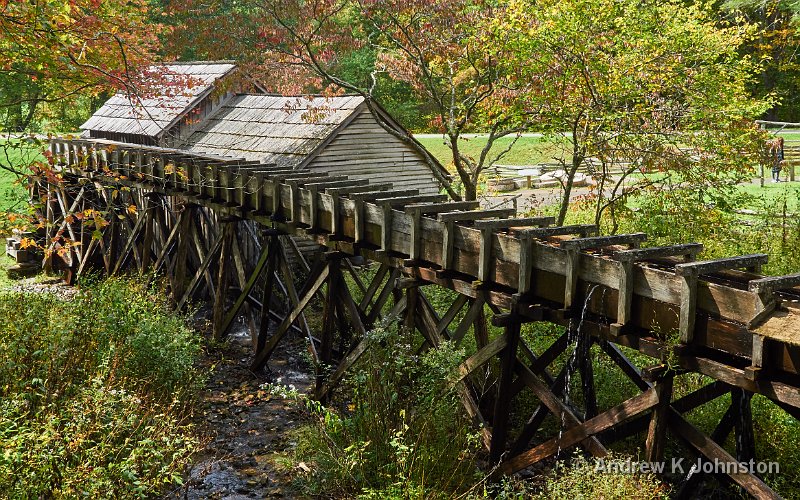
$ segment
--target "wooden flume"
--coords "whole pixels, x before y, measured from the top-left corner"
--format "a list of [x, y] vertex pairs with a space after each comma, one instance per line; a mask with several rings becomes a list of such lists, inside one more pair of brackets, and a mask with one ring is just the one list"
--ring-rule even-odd
[[[370, 345], [367, 334], [392, 299], [392, 311], [408, 328], [416, 328], [431, 347], [450, 339], [458, 344], [487, 306], [504, 334], [494, 339], [475, 328], [477, 351], [462, 363], [453, 381], [470, 416], [481, 428], [491, 461], [498, 463], [497, 473], [512, 473], [578, 444], [595, 456], [606, 456], [609, 442], [646, 430], [646, 459], [661, 461], [668, 431], [708, 460], [734, 461], [753, 457], [752, 417], [747, 409], [752, 393], [765, 395], [794, 417], [800, 416], [800, 336], [785, 331], [787, 323], [797, 330], [800, 275], [770, 278], [756, 274], [767, 257], [756, 255], [697, 262], [698, 243], [639, 249], [645, 234], [597, 236], [594, 226], [552, 227], [552, 218], [516, 218], [512, 209], [480, 210], [476, 202], [448, 202], [440, 195], [420, 195], [413, 190], [233, 159], [104, 141], [53, 139], [50, 152], [64, 183], [38, 182], [37, 196], [49, 194], [43, 210], [56, 231], [78, 244], [70, 248], [67, 267], [78, 275], [98, 265], [111, 275], [126, 269], [155, 270], [167, 276], [178, 307], [200, 297], [213, 300], [214, 335], [223, 337], [239, 314], [244, 316], [254, 343], [253, 369], [263, 368], [287, 331], [295, 329], [308, 337], [310, 353], [319, 367], [316, 397], [324, 399]], [[596, 344], [642, 392], [602, 412], [596, 404], [590, 347]], [[730, 392], [735, 402], [712, 437], [705, 435], [683, 417], [686, 412]], [[519, 335], [522, 323], [542, 320], [562, 324], [570, 331], [541, 353], [534, 353]], [[508, 424], [516, 396], [528, 389], [541, 403], [514, 437]], [[93, 236], [85, 225], [69, 223], [69, 214], [91, 207], [106, 207], [109, 224]], [[704, 374], [716, 381], [689, 395], [673, 399], [673, 377], [692, 372]], [[446, 287], [459, 295], [441, 318], [425, 296], [427, 286]], [[756, 497], [778, 497], [759, 477], [738, 471], [729, 477]], [[497, 357], [499, 361], [491, 395], [475, 392], [475, 374]], [[371, 283], [361, 283], [347, 258], [359, 255], [380, 265]], [[309, 265], [290, 237], [310, 238], [326, 248], [321, 258]], [[323, 328], [318, 338], [308, 326], [303, 313], [314, 299], [323, 303]], [[584, 404], [580, 409], [563, 399], [572, 372], [581, 375]], [[559, 416], [565, 431], [549, 440], [536, 436], [547, 414]], [[617, 346], [629, 347], [655, 358], [654, 366], [642, 372]], [[568, 349], [574, 337], [578, 343], [574, 357], [557, 374], [551, 373], [553, 361]], [[741, 438], [735, 458], [718, 444], [734, 429]], [[349, 288], [344, 273], [352, 274], [354, 289]], [[781, 324], [780, 336], [772, 325]]]

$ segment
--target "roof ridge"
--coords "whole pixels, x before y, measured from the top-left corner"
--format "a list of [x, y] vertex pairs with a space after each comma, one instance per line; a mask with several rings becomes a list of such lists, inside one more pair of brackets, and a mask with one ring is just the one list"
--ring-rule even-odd
[[236, 60], [215, 60], [213, 61], [163, 61], [154, 64], [169, 65], [202, 65], [225, 64], [231, 64], [236, 65]]

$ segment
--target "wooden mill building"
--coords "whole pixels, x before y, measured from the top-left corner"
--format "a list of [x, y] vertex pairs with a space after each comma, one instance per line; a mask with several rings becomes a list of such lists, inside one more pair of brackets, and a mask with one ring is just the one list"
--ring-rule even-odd
[[[134, 98], [121, 93], [111, 97], [82, 127], [84, 137], [107, 139], [122, 142], [182, 149], [195, 153], [208, 153], [294, 168], [347, 176], [354, 179], [368, 179], [371, 183], [392, 182], [398, 188], [419, 190], [420, 194], [434, 194], [440, 191], [439, 183], [420, 153], [385, 130], [380, 124], [360, 96], [323, 97], [319, 96], [286, 96], [265, 94], [261, 86], [243, 77], [232, 62], [211, 63], [175, 63], [156, 68], [166, 73], [163, 95]], [[401, 126], [382, 109], [377, 108], [381, 121], [400, 132], [404, 132]], [[441, 165], [436, 166], [443, 174], [448, 175]]]

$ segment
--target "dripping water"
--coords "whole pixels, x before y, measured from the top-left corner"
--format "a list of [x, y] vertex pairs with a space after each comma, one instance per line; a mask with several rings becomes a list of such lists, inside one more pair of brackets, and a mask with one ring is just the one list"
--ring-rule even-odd
[[[595, 291], [600, 285], [594, 285], [590, 289], [585, 299], [577, 325], [577, 327], [573, 328], [573, 320], [571, 317], [567, 331], [567, 345], [572, 347], [572, 351], [567, 361], [565, 374], [563, 398], [565, 404], [568, 408], [570, 402], [571, 380], [573, 372], [577, 370], [578, 356], [578, 348], [580, 341], [583, 325], [591, 299]], [[566, 424], [564, 412], [561, 413], [561, 424], [558, 437], [561, 439]], [[560, 445], [559, 445], [556, 455], [557, 460], [562, 452]]]

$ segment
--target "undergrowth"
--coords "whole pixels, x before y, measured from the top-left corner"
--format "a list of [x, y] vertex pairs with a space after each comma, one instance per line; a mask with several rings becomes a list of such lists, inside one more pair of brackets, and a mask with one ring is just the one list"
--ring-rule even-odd
[[0, 296], [0, 422], [0, 498], [140, 498], [161, 496], [165, 487], [180, 481], [187, 460], [199, 442], [188, 419], [193, 399], [202, 382], [193, 364], [200, 348], [198, 337], [186, 326], [184, 319], [169, 310], [163, 291], [121, 277], [85, 284], [73, 300], [67, 301], [50, 294], [7, 293]]
[[457, 392], [448, 381], [464, 353], [448, 344], [417, 356], [408, 334], [387, 323], [369, 333], [371, 347], [361, 358], [347, 379], [338, 399], [328, 409], [310, 402], [315, 418], [314, 423], [300, 430], [296, 458], [309, 464], [311, 472], [300, 484], [306, 494], [341, 497], [380, 498], [449, 498], [476, 486], [482, 477], [477, 465], [480, 436], [465, 416]]

